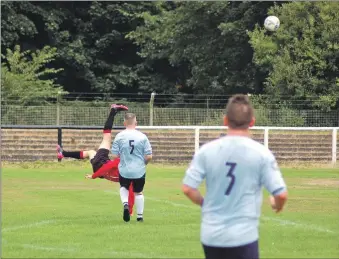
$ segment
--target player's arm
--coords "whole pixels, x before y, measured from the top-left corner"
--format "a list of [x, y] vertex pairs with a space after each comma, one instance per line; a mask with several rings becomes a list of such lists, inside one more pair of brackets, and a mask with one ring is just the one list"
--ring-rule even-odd
[[147, 165], [152, 159], [152, 155], [145, 155], [144, 160], [145, 158], [145, 164]]
[[270, 199], [271, 206], [274, 211], [278, 212], [282, 211], [287, 200], [287, 188], [284, 180], [275, 158], [271, 152], [268, 157], [265, 157], [265, 161], [263, 166], [262, 177], [261, 179], [264, 186], [269, 192], [271, 194]]
[[144, 153], [145, 155], [144, 156], [146, 166], [152, 159], [152, 148], [148, 138], [146, 137], [144, 144]]
[[287, 192], [283, 192], [283, 193], [274, 196], [270, 196], [270, 202], [272, 209], [276, 211], [277, 213], [281, 211], [283, 209], [285, 202], [286, 204], [287, 198]]
[[95, 179], [99, 177], [105, 176], [106, 175], [111, 171], [118, 168], [119, 160], [120, 159], [116, 159], [112, 161], [112, 160], [109, 161], [100, 167], [95, 173], [91, 174], [87, 174], [85, 177], [88, 179]]
[[182, 189], [183, 193], [194, 203], [200, 206], [204, 205], [203, 204], [204, 199], [199, 190], [191, 187], [184, 184], [183, 183]]
[[200, 206], [202, 206], [203, 202], [203, 197], [198, 189], [198, 188], [204, 179], [206, 174], [205, 171], [203, 163], [204, 163], [204, 158], [202, 153], [198, 151], [194, 156], [194, 157], [189, 167], [186, 172], [185, 176], [183, 180], [182, 190], [185, 195], [194, 203]]
[[112, 150], [111, 148], [112, 158], [114, 159], [119, 158], [120, 153], [119, 150], [120, 152], [119, 145], [119, 139], [116, 137], [118, 136], [116, 136], [112, 144]]

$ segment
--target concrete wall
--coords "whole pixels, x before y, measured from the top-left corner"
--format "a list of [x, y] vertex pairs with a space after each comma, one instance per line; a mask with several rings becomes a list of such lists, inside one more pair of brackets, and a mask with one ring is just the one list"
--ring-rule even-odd
[[[269, 138], [269, 147], [275, 154], [278, 160], [288, 162], [309, 161], [323, 163], [331, 162], [332, 142], [331, 132], [298, 132], [292, 131], [288, 132], [282, 131], [278, 132], [270, 131]], [[2, 143], [1, 149], [2, 153], [2, 160], [7, 161], [24, 161], [47, 160], [56, 160], [57, 130], [16, 129], [1, 129]], [[154, 158], [154, 162], [163, 163], [163, 162], [186, 163], [190, 161], [194, 152], [194, 130], [146, 130], [142, 132], [147, 133], [153, 148]], [[63, 145], [64, 149], [69, 151], [76, 150], [97, 149], [101, 141], [102, 134], [102, 130], [63, 130]], [[200, 145], [220, 136], [223, 130], [201, 130], [200, 135]], [[253, 138], [259, 142], [263, 143], [264, 136], [263, 131], [253, 131]], [[113, 131], [113, 137], [118, 131]]]

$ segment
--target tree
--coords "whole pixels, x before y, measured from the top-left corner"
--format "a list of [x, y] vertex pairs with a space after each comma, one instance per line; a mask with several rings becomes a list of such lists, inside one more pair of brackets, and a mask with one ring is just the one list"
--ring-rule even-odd
[[58, 83], [63, 84], [67, 90], [82, 92], [96, 91], [109, 93], [120, 92], [138, 92], [140, 86], [138, 73], [143, 71], [143, 61], [137, 54], [137, 46], [130, 40], [125, 38], [125, 35], [134, 29], [140, 21], [133, 20], [129, 17], [124, 15], [119, 9], [137, 10], [142, 11], [146, 9], [152, 8], [153, 3], [93, 2], [55, 2], [41, 3], [37, 2], [37, 4], [47, 12], [54, 14], [47, 17], [45, 30], [48, 32], [50, 42], [58, 48], [58, 55], [57, 64], [65, 69], [59, 78]]
[[[153, 84], [150, 78], [151, 69], [146, 72], [143, 59], [137, 55], [138, 47], [130, 40], [124, 37], [143, 21], [124, 15], [119, 9], [124, 9], [134, 12], [142, 12], [146, 10], [152, 10], [154, 4], [150, 2], [141, 3], [137, 2], [128, 3], [120, 2], [36, 2], [7, 2], [1, 3], [3, 10], [1, 18], [3, 55], [6, 48], [11, 48], [19, 44], [22, 50], [32, 50], [39, 49], [46, 45], [56, 47], [58, 54], [54, 62], [57, 66], [65, 68], [58, 76], [57, 83], [63, 85], [66, 90], [81, 92], [138, 92], [140, 88], [144, 91], [152, 91], [149, 87]], [[161, 77], [155, 75], [156, 81], [161, 81]]]
[[24, 12], [27, 12], [28, 10], [32, 10], [32, 5], [28, 2], [17, 2], [1, 1], [1, 32], [2, 30], [1, 41], [2, 49], [10, 48], [14, 46], [20, 39], [30, 39], [34, 37], [38, 32], [36, 27], [33, 21], [26, 16]]
[[56, 49], [47, 46], [42, 49], [35, 52], [27, 51], [21, 52], [20, 47], [16, 45], [14, 51], [7, 49], [6, 54], [1, 56], [4, 61], [1, 65], [1, 88], [3, 101], [5, 104], [15, 100], [15, 104], [20, 105], [24, 105], [41, 103], [48, 100], [49, 97], [54, 97], [59, 93], [64, 93], [61, 86], [55, 84], [55, 79], [51, 77], [63, 70], [47, 67], [54, 59], [56, 55]]
[[[258, 26], [254, 31], [249, 33], [250, 37], [250, 42], [255, 52], [254, 61], [260, 69], [268, 74], [265, 85], [265, 91], [269, 94], [271, 99], [282, 100], [286, 95], [290, 99], [284, 103], [299, 105], [295, 108], [319, 107], [317, 108], [327, 109], [336, 105], [339, 99], [338, 71], [339, 63], [339, 4], [335, 2], [294, 2], [272, 7], [269, 12], [279, 17], [281, 21], [281, 26], [277, 32], [271, 33]], [[299, 100], [304, 99], [303, 106], [296, 102], [291, 102], [297, 99]]]
[[262, 78], [252, 63], [253, 52], [248, 40], [246, 30], [251, 30], [257, 22], [265, 17], [267, 8], [273, 3], [231, 2], [180, 2], [170, 5], [166, 3], [158, 4], [159, 14], [155, 15], [148, 12], [136, 14], [144, 19], [144, 24], [128, 34], [127, 37], [134, 40], [141, 48], [140, 55], [148, 61], [152, 62], [168, 60], [169, 64], [175, 68], [176, 84], [181, 92], [196, 93], [220, 94], [240, 92], [260, 92]]

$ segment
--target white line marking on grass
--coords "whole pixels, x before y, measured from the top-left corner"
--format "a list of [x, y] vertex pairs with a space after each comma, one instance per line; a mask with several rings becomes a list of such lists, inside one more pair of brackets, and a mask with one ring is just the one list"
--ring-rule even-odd
[[49, 247], [40, 246], [28, 244], [22, 244], [19, 246], [26, 248], [37, 250], [52, 251], [54, 251], [69, 252], [67, 253], [72, 252], [76, 252], [76, 250], [75, 249], [65, 248]]
[[152, 201], [159, 202], [171, 205], [176, 207], [180, 207], [189, 208], [199, 209], [199, 207], [190, 205], [191, 204], [183, 204], [169, 201], [155, 198], [151, 197], [146, 196], [148, 197], [144, 198]]
[[[282, 219], [269, 217], [265, 216], [261, 216], [261, 219], [268, 221], [271, 221], [276, 222], [283, 226], [288, 225], [315, 231], [329, 233], [337, 233], [337, 232], [324, 228], [323, 227], [311, 224], [305, 224], [292, 221], [288, 220], [284, 220]], [[177, 207], [184, 207], [190, 209], [201, 209], [197, 206], [187, 205], [180, 203], [178, 203], [161, 199], [154, 198], [152, 197], [146, 196], [145, 198], [146, 202], [148, 200], [159, 202], [171, 205]], [[106, 190], [105, 192], [117, 195], [119, 195], [119, 193], [114, 192], [110, 190]]]
[[[36, 250], [51, 251], [57, 251], [61, 252], [72, 253], [79, 252], [79, 250], [70, 248], [52, 247], [41, 246], [28, 244], [22, 244], [18, 245], [24, 248]], [[126, 252], [110, 251], [106, 251], [108, 252], [103, 252], [102, 254], [113, 256], [123, 257], [127, 256], [131, 256], [135, 258], [152, 258], [150, 255], [142, 253]], [[153, 258], [168, 258], [170, 257], [159, 256], [157, 255]]]
[[17, 226], [5, 228], [2, 229], [2, 232], [8, 232], [17, 230], [27, 228], [39, 227], [37, 226], [52, 224], [56, 222], [55, 220], [45, 220], [43, 221], [37, 222], [29, 224]]
[[267, 221], [273, 221], [278, 223], [281, 225], [287, 225], [299, 227], [309, 230], [312, 230], [320, 232], [332, 233], [336, 233], [336, 232], [322, 227], [310, 224], [297, 223], [297, 222], [275, 218], [263, 216], [260, 218]]
[[[189, 208], [200, 209], [197, 207], [193, 206], [189, 204], [186, 205], [181, 203], [177, 203], [166, 200], [154, 198], [146, 195], [145, 197], [145, 201], [150, 200], [152, 201], [159, 202], [171, 205], [177, 207], [182, 207]], [[119, 193], [109, 190], [105, 190], [104, 192], [111, 194], [117, 195], [121, 195]]]
[[104, 254], [113, 256], [115, 255], [121, 257], [130, 256], [134, 258], [171, 258], [166, 256], [161, 256], [157, 255], [153, 256], [153, 257], [148, 254], [139, 253], [129, 252], [125, 252], [109, 251], [110, 252], [105, 252]]

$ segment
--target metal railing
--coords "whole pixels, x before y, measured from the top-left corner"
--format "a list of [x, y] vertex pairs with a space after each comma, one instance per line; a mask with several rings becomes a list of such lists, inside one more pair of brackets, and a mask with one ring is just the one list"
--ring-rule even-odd
[[[98, 107], [94, 106], [86, 107], [60, 105], [38, 106], [26, 106], [4, 105], [1, 108], [1, 125], [62, 125], [85, 126], [99, 126], [103, 124], [108, 114], [108, 107]], [[222, 125], [222, 121], [223, 109], [189, 108], [164, 108], [141, 104], [134, 104], [129, 110], [137, 115], [138, 124], [144, 126], [185, 126], [189, 125], [206, 126], [217, 126]], [[257, 126], [268, 126], [272, 125], [277, 126], [302, 127], [334, 127], [339, 126], [339, 111], [335, 110], [330, 111], [310, 110], [285, 111], [277, 109], [257, 109], [255, 112]], [[115, 121], [117, 125], [122, 125], [123, 119], [123, 114], [118, 114]]]

